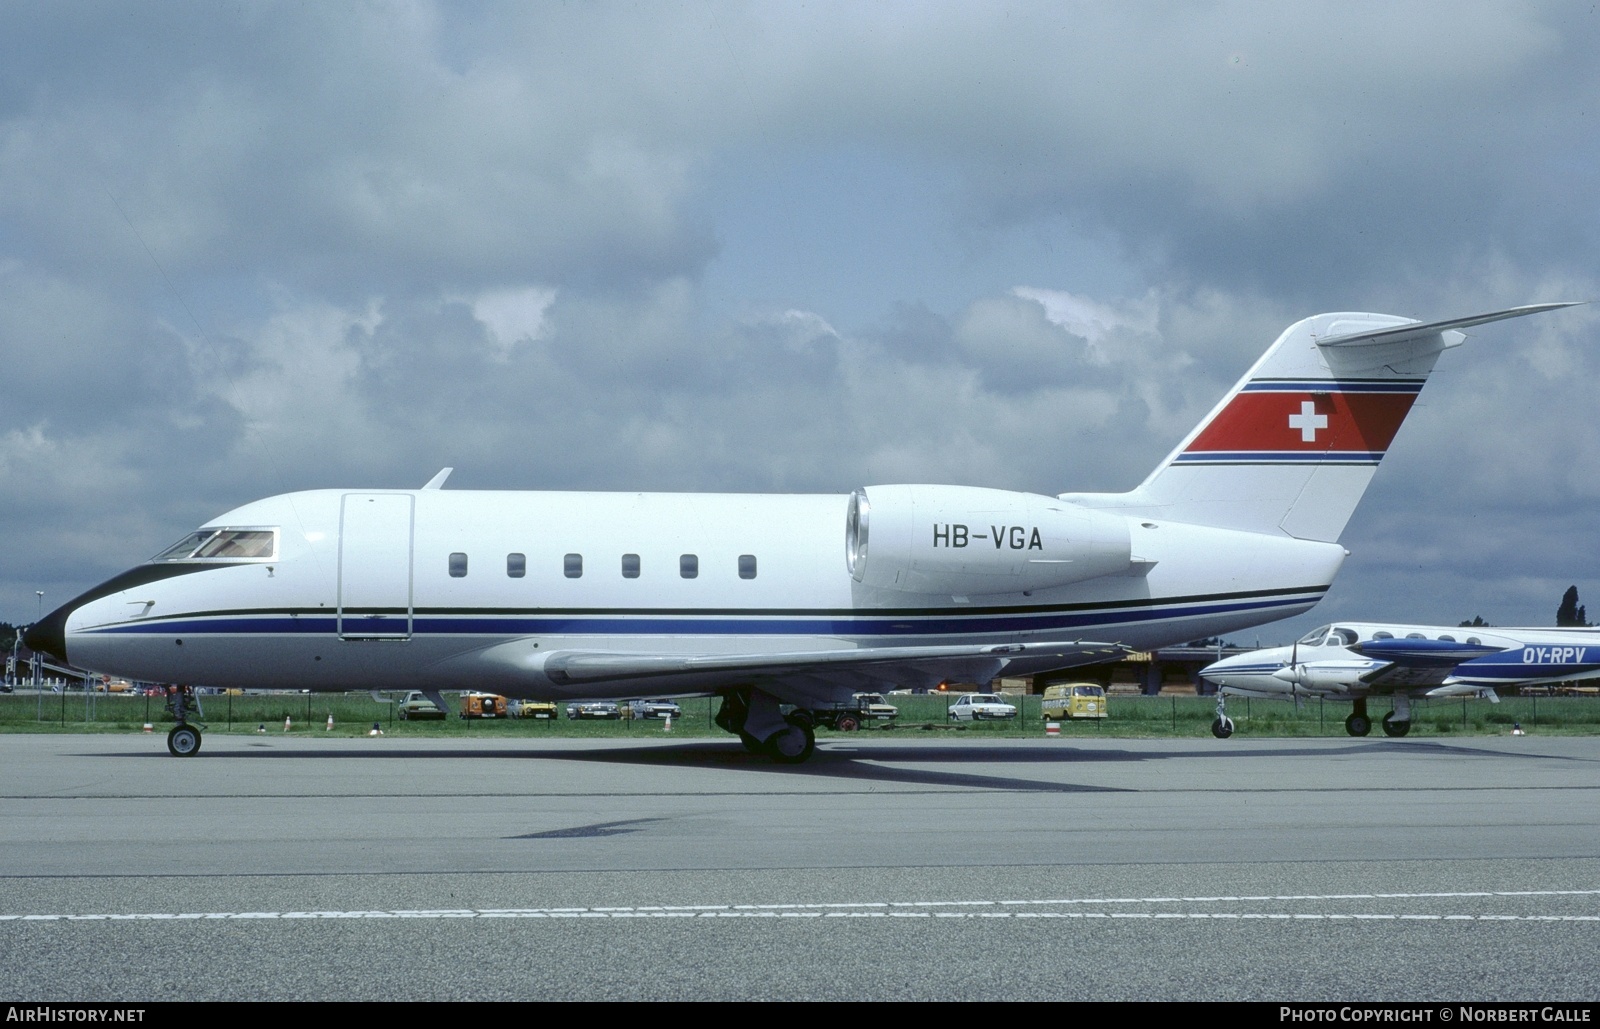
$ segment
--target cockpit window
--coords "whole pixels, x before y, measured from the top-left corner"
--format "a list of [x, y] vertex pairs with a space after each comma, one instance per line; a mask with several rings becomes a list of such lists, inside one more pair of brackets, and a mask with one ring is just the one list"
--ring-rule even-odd
[[1327, 634], [1331, 626], [1324, 625], [1313, 630], [1305, 636], [1298, 642], [1302, 645], [1319, 645]]
[[1347, 647], [1356, 643], [1358, 638], [1356, 632], [1347, 628], [1334, 628], [1327, 641], [1327, 645], [1334, 646]]
[[154, 561], [203, 560], [270, 560], [276, 557], [277, 528], [222, 528], [197, 530], [156, 556]]

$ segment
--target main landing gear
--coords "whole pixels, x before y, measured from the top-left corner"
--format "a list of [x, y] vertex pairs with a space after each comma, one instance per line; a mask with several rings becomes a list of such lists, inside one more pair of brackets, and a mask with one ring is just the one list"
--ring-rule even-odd
[[[1411, 727], [1411, 716], [1409, 698], [1401, 693], [1394, 696], [1394, 710], [1382, 718], [1381, 723], [1384, 734], [1392, 738], [1406, 737]], [[1372, 720], [1368, 713], [1366, 698], [1358, 698], [1353, 703], [1352, 713], [1345, 721], [1346, 732], [1353, 737], [1366, 737], [1372, 729]]]
[[779, 763], [796, 764], [804, 762], [812, 755], [815, 745], [814, 729], [810, 718], [799, 711], [784, 716], [776, 698], [758, 689], [748, 688], [724, 693], [722, 704], [715, 718], [718, 725], [728, 732], [737, 734], [748, 751], [769, 756]]
[[1372, 725], [1371, 719], [1368, 714], [1366, 698], [1359, 698], [1354, 700], [1352, 713], [1345, 719], [1345, 727], [1348, 734], [1353, 737], [1365, 737], [1370, 733]]
[[177, 724], [168, 732], [167, 743], [169, 753], [178, 757], [194, 756], [201, 750], [202, 734], [198, 727], [188, 724], [187, 719], [192, 706], [195, 713], [203, 717], [198, 700], [189, 686], [169, 686], [166, 690], [166, 708]]
[[1382, 718], [1382, 727], [1386, 736], [1397, 738], [1406, 736], [1411, 726], [1410, 698], [1403, 694], [1396, 694], [1394, 698], [1394, 710]]

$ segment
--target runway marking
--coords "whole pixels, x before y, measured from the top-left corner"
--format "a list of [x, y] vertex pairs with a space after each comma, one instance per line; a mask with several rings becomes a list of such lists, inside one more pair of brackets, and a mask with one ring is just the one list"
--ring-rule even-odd
[[1037, 909], [1132, 905], [1259, 904], [1267, 903], [1397, 900], [1445, 900], [1600, 897], [1600, 889], [1582, 890], [1474, 891], [1414, 893], [1281, 894], [1156, 897], [904, 901], [511, 908], [115, 913], [70, 914], [66, 913], [16, 914], [0, 913], [0, 922], [197, 921], [277, 921], [355, 919], [506, 919], [753, 918], [1124, 919], [1137, 920], [1412, 921], [1600, 922], [1600, 914], [1544, 915], [1381, 912], [1258, 912], [1041, 910]]

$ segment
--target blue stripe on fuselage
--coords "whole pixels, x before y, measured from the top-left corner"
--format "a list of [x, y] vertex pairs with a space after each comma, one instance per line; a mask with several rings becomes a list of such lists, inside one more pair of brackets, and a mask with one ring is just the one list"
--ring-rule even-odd
[[[758, 613], [661, 616], [644, 612], [616, 615], [565, 613], [557, 611], [516, 614], [431, 613], [412, 616], [412, 635], [514, 636], [548, 634], [579, 635], [841, 635], [872, 636], [959, 635], [1013, 633], [1141, 623], [1163, 620], [1315, 604], [1327, 587], [1287, 596], [1159, 607], [1155, 601], [1148, 608], [1005, 614], [872, 615], [806, 617], [789, 615], [762, 616]], [[333, 615], [303, 616], [261, 612], [222, 613], [143, 621], [79, 630], [88, 634], [279, 635], [334, 634], [338, 628]], [[346, 626], [371, 612], [345, 612]], [[403, 611], [389, 611], [396, 621], [404, 620]]]

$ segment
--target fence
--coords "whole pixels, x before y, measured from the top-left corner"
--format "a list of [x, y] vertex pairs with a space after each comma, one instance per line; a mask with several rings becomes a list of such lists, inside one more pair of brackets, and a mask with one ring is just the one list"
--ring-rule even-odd
[[[387, 733], [397, 731], [421, 735], [471, 733], [582, 736], [634, 736], [665, 731], [659, 720], [570, 721], [563, 706], [558, 721], [529, 719], [461, 720], [453, 707], [445, 720], [406, 722], [396, 716], [398, 692], [379, 701], [364, 692], [332, 694], [288, 693], [201, 696], [204, 717], [194, 719], [210, 731], [284, 731], [325, 731], [330, 715], [337, 733], [365, 733], [376, 723]], [[1515, 722], [1526, 730], [1600, 734], [1600, 701], [1587, 697], [1516, 697], [1496, 703], [1464, 698], [1413, 701], [1412, 736], [1507, 733]], [[74, 730], [79, 731], [139, 730], [146, 722], [164, 730], [169, 721], [163, 697], [68, 692], [0, 695], [0, 731]], [[1113, 695], [1108, 700], [1108, 719], [1059, 721], [1062, 736], [1206, 736], [1215, 713], [1214, 697]], [[1226, 706], [1240, 736], [1345, 736], [1344, 723], [1350, 703], [1310, 699], [1298, 706], [1282, 701], [1236, 698]], [[946, 712], [959, 694], [888, 695], [900, 712], [892, 730], [897, 734], [950, 727]], [[964, 723], [961, 732], [1028, 736], [1043, 735], [1039, 696], [1005, 696], [1020, 709], [1015, 719]], [[673, 732], [722, 735], [713, 718], [720, 702], [715, 697], [680, 700], [684, 714], [673, 722]], [[1390, 709], [1387, 700], [1374, 698], [1368, 702], [1374, 723]], [[882, 724], [868, 724], [863, 731], [884, 731]]]

